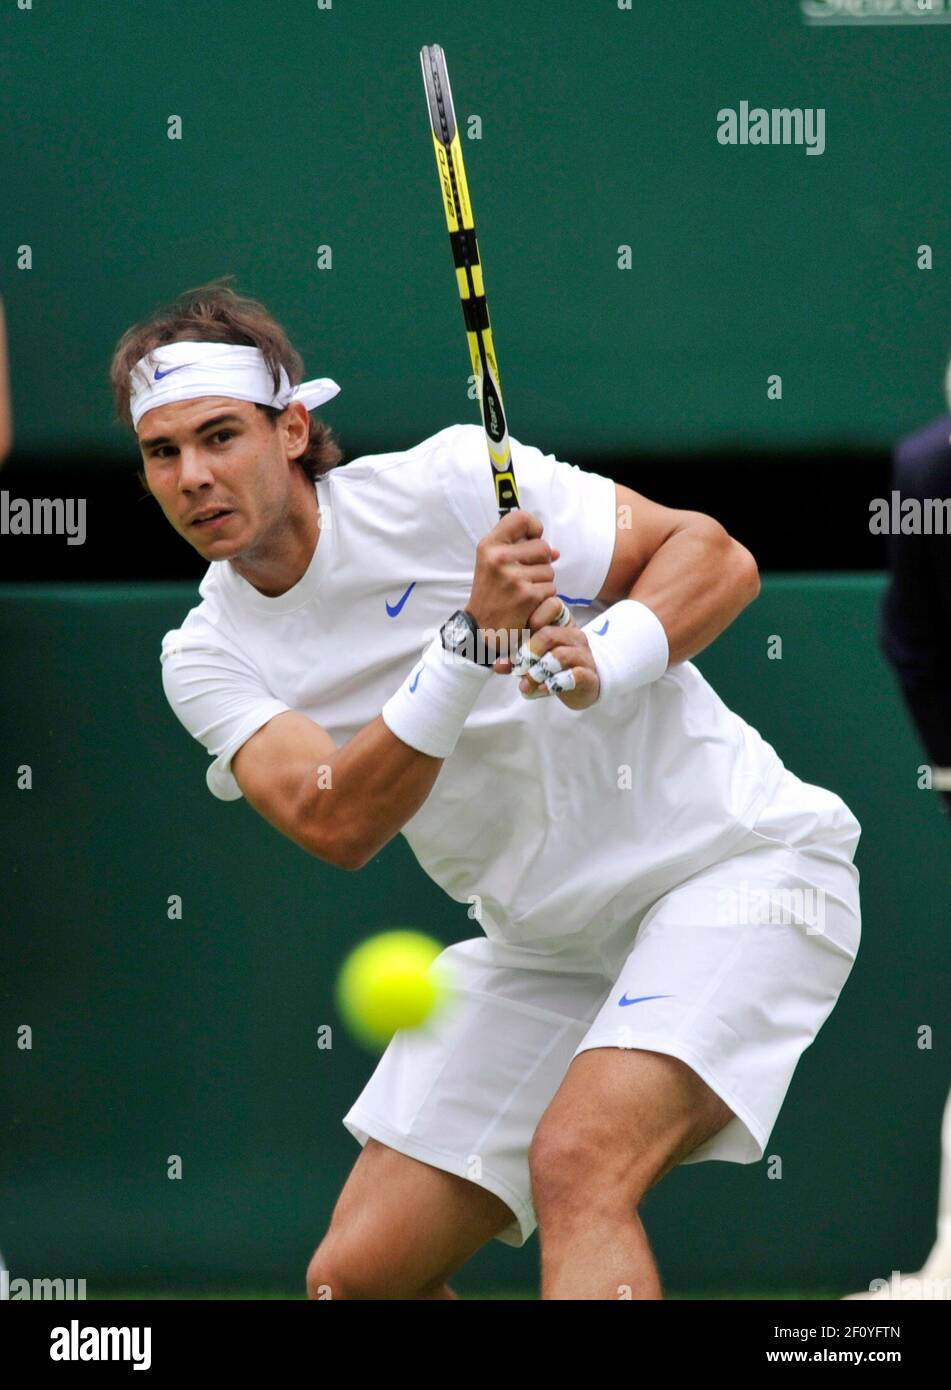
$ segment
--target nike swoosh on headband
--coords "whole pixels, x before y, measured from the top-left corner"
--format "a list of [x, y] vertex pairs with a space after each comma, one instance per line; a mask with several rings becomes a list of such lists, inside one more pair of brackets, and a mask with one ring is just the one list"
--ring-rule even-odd
[[156, 367], [153, 379], [157, 381], [162, 379], [172, 373], [183, 369], [186, 367], [196, 365], [193, 363], [183, 363], [163, 371]]

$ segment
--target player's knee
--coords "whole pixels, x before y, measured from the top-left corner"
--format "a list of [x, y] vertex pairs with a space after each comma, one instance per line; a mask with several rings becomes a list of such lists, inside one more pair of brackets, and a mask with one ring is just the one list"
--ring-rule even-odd
[[661, 1161], [663, 1154], [642, 1147], [630, 1136], [620, 1145], [616, 1130], [595, 1120], [567, 1127], [560, 1121], [549, 1124], [543, 1119], [533, 1138], [529, 1153], [529, 1166], [534, 1204], [540, 1224], [549, 1222], [553, 1213], [561, 1219], [576, 1215], [580, 1218], [596, 1210], [617, 1214], [634, 1212], [645, 1194], [668, 1169]]
[[306, 1274], [306, 1287], [308, 1300], [328, 1300], [334, 1297], [334, 1275], [333, 1264], [323, 1243], [315, 1252], [309, 1263]]
[[538, 1214], [553, 1209], [566, 1216], [575, 1208], [581, 1209], [589, 1206], [603, 1166], [604, 1153], [595, 1136], [576, 1130], [566, 1130], [543, 1124], [536, 1130], [529, 1152], [529, 1164], [534, 1204]]
[[[399, 1261], [380, 1257], [380, 1251], [356, 1245], [344, 1237], [327, 1235], [316, 1250], [308, 1266], [306, 1277], [308, 1299], [337, 1301], [403, 1299], [431, 1296], [429, 1286], [420, 1292]], [[436, 1288], [440, 1280], [431, 1286]]]
[[307, 1269], [306, 1279], [307, 1297], [312, 1300], [348, 1300], [371, 1299], [378, 1296], [375, 1292], [359, 1274], [358, 1263], [340, 1243], [325, 1239], [313, 1254]]

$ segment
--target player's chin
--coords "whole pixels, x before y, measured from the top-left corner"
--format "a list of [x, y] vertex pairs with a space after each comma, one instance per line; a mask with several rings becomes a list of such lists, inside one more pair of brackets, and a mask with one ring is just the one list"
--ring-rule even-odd
[[245, 548], [248, 542], [240, 518], [234, 513], [227, 518], [226, 524], [211, 528], [194, 524], [187, 526], [183, 535], [197, 552], [203, 556], [213, 552], [215, 559], [231, 558]]

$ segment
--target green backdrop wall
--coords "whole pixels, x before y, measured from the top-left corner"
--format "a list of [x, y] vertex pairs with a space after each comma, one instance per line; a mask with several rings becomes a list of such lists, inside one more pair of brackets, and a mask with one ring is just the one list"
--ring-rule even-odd
[[[374, 1063], [336, 1027], [331, 1050], [318, 1050], [317, 1028], [335, 1021], [331, 984], [350, 943], [379, 927], [408, 922], [448, 942], [472, 935], [473, 923], [419, 871], [401, 837], [357, 875], [312, 860], [242, 803], [218, 803], [204, 787], [207, 756], [174, 719], [161, 690], [158, 642], [196, 600], [193, 585], [161, 586], [0, 588], [1, 707], [4, 730], [4, 928], [0, 936], [0, 1116], [0, 1249], [17, 1275], [88, 1278], [90, 1288], [303, 1287], [304, 1269], [358, 1148], [340, 1120]], [[700, 1164], [677, 1170], [646, 1200], [645, 1217], [669, 1288], [702, 1290], [847, 1288], [921, 1264], [934, 1234], [940, 1115], [951, 1076], [946, 1030], [951, 837], [934, 795], [915, 788], [921, 754], [873, 640], [880, 576], [841, 579], [767, 578], [761, 596], [698, 662], [725, 700], [767, 736], [793, 772], [839, 791], [862, 821], [863, 945], [841, 1001], [801, 1064], [766, 1152], [783, 1157], [783, 1179], [770, 1181], [766, 1165]], [[532, 1287], [537, 1277], [537, 1237], [519, 1252], [492, 1242], [457, 1280], [463, 1291]], [[184, 1157], [183, 1181], [165, 1175], [170, 1153]], [[32, 767], [33, 790], [16, 790], [16, 768]], [[767, 639], [782, 635], [783, 660], [767, 660]], [[167, 920], [171, 893], [183, 897], [183, 920]], [[17, 1050], [16, 1029], [33, 1028], [32, 1051]], [[931, 1051], [916, 1045], [922, 1023], [936, 1030]]]
[[[561, 456], [719, 445], [883, 444], [939, 412], [950, 338], [945, 143], [951, 27], [926, 23], [871, 27], [806, 24], [798, 0], [676, 0], [619, 10], [617, 0], [482, 0], [473, 6], [445, 0], [288, 0], [276, 7], [253, 0], [36, 1], [29, 11], [7, 3], [0, 13], [0, 285], [7, 298], [18, 448], [54, 458], [69, 450], [129, 459], [132, 440], [112, 420], [105, 375], [114, 342], [128, 325], [182, 289], [226, 272], [273, 308], [303, 352], [310, 375], [331, 375], [344, 390], [325, 412], [359, 453], [406, 445], [478, 410], [465, 396], [469, 368], [438, 192], [417, 54], [424, 42], [445, 47], [459, 118], [482, 117], [482, 138], [464, 142], [512, 433], [528, 442], [557, 441]], [[826, 148], [816, 157], [800, 146], [721, 146], [716, 112], [741, 105], [824, 109]], [[783, 401], [767, 400], [768, 374], [783, 375]], [[933, 247], [934, 270], [916, 268], [919, 245]], [[617, 269], [618, 246], [632, 247], [632, 271]], [[332, 248], [332, 269], [318, 269], [318, 247]], [[167, 139], [169, 117], [181, 117], [182, 139]], [[18, 268], [21, 247], [31, 248], [32, 269]]]

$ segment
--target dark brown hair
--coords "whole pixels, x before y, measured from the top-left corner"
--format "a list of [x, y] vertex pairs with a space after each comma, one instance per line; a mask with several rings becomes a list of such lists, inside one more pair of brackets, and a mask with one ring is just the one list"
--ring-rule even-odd
[[[176, 300], [130, 328], [120, 337], [110, 365], [110, 378], [118, 419], [132, 427], [129, 375], [136, 361], [160, 345], [180, 341], [220, 342], [257, 347], [263, 353], [277, 390], [280, 384], [280, 367], [284, 368], [292, 385], [298, 385], [303, 378], [303, 361], [282, 328], [259, 301], [237, 295], [226, 282], [234, 277], [228, 276], [184, 292]], [[329, 425], [311, 415], [309, 442], [305, 451], [297, 461], [312, 480], [322, 477], [341, 462], [344, 455]], [[256, 405], [274, 421], [282, 412], [271, 406]]]

